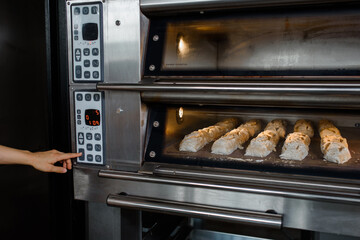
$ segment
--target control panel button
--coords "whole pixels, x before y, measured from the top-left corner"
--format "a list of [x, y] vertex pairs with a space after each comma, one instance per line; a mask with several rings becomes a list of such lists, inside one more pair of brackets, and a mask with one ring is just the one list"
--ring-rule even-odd
[[[83, 99], [83, 95], [79, 93], [77, 95], [76, 93], [76, 97], [77, 101], [82, 101]], [[80, 111], [81, 111], [81, 110], [80, 109]]]
[[86, 148], [88, 151], [92, 151], [93, 149], [93, 145], [92, 144], [88, 144], [87, 143]]
[[91, 7], [91, 13], [93, 14], [97, 14], [98, 8], [96, 6], [92, 6], [94, 7]]
[[79, 157], [77, 158], [82, 161], [85, 159], [85, 153], [84, 149], [80, 148], [79, 149], [79, 153], [81, 153], [83, 154]]
[[78, 24], [74, 24], [74, 29], [78, 29]]
[[75, 15], [79, 15], [80, 13], [80, 8], [79, 7], [75, 7], [74, 9], [74, 13]]
[[90, 67], [90, 60], [84, 60], [84, 67]]
[[81, 61], [81, 49], [77, 48], [75, 50], [75, 59], [77, 62]]
[[85, 16], [86, 15], [89, 14], [89, 8], [87, 7], [83, 7], [82, 12]]
[[93, 161], [93, 155], [89, 154], [87, 156], [87, 161]]
[[99, 49], [97, 48], [93, 48], [92, 51], [92, 55], [97, 56], [99, 53]]
[[86, 133], [86, 139], [88, 140], [92, 140], [92, 133]]
[[88, 48], [84, 48], [83, 52], [85, 56], [89, 56], [90, 54], [90, 49]]
[[83, 145], [84, 143], [84, 135], [81, 131], [79, 134], [78, 132], [78, 143], [79, 145]]
[[95, 151], [100, 152], [101, 150], [101, 145], [100, 144], [96, 144], [95, 147]]
[[78, 36], [74, 36], [74, 40], [78, 41], [77, 40], [79, 39]]
[[85, 94], [85, 100], [87, 101], [91, 101], [91, 97], [92, 99], [91, 94]]
[[93, 78], [95, 78], [95, 79], [99, 78], [99, 72], [98, 71], [94, 71], [93, 74]]
[[81, 125], [81, 120], [77, 120], [77, 124], [80, 125]]
[[96, 155], [95, 158], [96, 163], [97, 162], [101, 162], [101, 158], [102, 159], [100, 155]]
[[100, 99], [100, 94], [94, 94], [94, 101], [99, 101]]
[[75, 68], [75, 72], [76, 78], [81, 78], [82, 74], [82, 71], [81, 66], [76, 66]]
[[85, 71], [84, 73], [84, 77], [88, 79], [88, 77], [89, 79], [91, 75], [89, 71]]
[[[79, 109], [77, 109], [77, 114], [81, 114], [81, 110]], [[81, 94], [81, 98], [82, 100], [82, 96]]]
[[97, 133], [95, 133], [95, 137], [94, 135], [95, 140], [100, 141], [101, 139], [101, 134]]
[[78, 30], [74, 30], [74, 34], [77, 35], [78, 35]]
[[99, 65], [99, 60], [93, 60], [92, 63], [93, 68], [94, 67], [98, 67]]
[[81, 119], [81, 115], [77, 115], [77, 119]]

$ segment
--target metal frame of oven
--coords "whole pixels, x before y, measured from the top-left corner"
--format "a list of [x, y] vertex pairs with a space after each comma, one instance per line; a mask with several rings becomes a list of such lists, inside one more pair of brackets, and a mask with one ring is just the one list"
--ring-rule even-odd
[[[195, 217], [274, 228], [291, 228], [356, 236], [360, 236], [360, 181], [347, 179], [259, 172], [251, 171], [182, 166], [167, 164], [144, 163], [148, 107], [147, 103], [172, 103], [211, 104], [215, 102], [222, 104], [246, 104], [250, 106], [274, 106], [279, 105], [310, 107], [326, 107], [335, 102], [336, 107], [349, 107], [358, 110], [360, 106], [360, 86], [358, 77], [349, 78], [352, 84], [326, 83], [278, 83], [267, 87], [261, 83], [253, 83], [244, 78], [240, 82], [219, 85], [215, 83], [191, 83], [179, 81], [175, 85], [171, 82], [156, 83], [151, 79], [143, 79], [144, 57], [148, 35], [149, 20], [144, 14], [160, 14], [165, 11], [198, 11], [205, 8], [216, 10], [225, 8], [231, 4], [239, 7], [283, 5], [284, 1], [175, 1], [171, 2], [150, 0], [137, 1], [129, 0], [103, 0], [104, 58], [104, 82], [97, 84], [82, 84], [73, 82], [71, 70], [69, 74], [70, 116], [73, 150], [75, 150], [75, 124], [73, 91], [86, 89], [103, 91], [105, 96], [106, 154], [106, 166], [94, 166], [74, 164], [74, 194], [76, 199], [127, 209], [134, 209], [139, 217], [139, 210], [158, 212], [184, 216]], [[290, 4], [311, 4], [312, 0], [285, 1]], [[278, 94], [291, 91], [293, 94], [279, 100]], [[71, 36], [69, 13], [68, 6], [68, 36]], [[71, 51], [69, 46], [69, 69], [71, 69]], [[67, 1], [69, 7], [73, 3], [90, 1], [80, 1]], [[344, 2], [350, 1], [321, 1], [321, 3]], [[291, 77], [295, 80], [304, 80], [303, 77]], [[259, 97], [259, 101], [252, 100]], [[321, 76], [316, 78], [324, 80]]]

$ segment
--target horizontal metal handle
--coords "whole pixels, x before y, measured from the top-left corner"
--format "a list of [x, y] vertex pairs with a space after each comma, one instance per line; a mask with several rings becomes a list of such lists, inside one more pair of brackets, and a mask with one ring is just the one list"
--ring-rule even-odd
[[172, 11], [182, 12], [197, 11], [201, 11], [223, 9], [246, 8], [276, 6], [301, 5], [319, 4], [323, 3], [340, 2], [352, 2], [344, 0], [343, 1], [335, 0], [170, 0], [141, 0], [141, 10], [145, 13], [160, 13], [165, 14]]
[[234, 183], [238, 183], [257, 184], [262, 186], [269, 185], [290, 188], [295, 189], [308, 190], [308, 189], [320, 191], [325, 192], [325, 191], [335, 193], [335, 192], [347, 194], [351, 194], [354, 196], [360, 196], [360, 182], [355, 180], [353, 184], [349, 179], [346, 184], [342, 184], [323, 180], [325, 179], [316, 178], [318, 179], [313, 178], [309, 180], [304, 180], [292, 179], [288, 177], [279, 177], [262, 175], [240, 174], [227, 173], [211, 171], [205, 171], [189, 169], [182, 169], [159, 166], [153, 169], [153, 174], [159, 176], [183, 178], [190, 179], [194, 179], [211, 181], [222, 181]]
[[193, 187], [199, 187], [231, 191], [236, 191], [257, 194], [261, 194], [294, 198], [335, 202], [354, 204], [360, 204], [360, 193], [340, 193], [325, 191], [319, 191], [307, 189], [298, 189], [280, 188], [282, 187], [268, 185], [258, 186], [247, 184], [225, 183], [210, 181], [205, 181], [190, 179], [185, 179], [170, 177], [163, 177], [144, 174], [124, 172], [111, 170], [99, 170], [99, 177], [131, 181], [136, 181], [160, 184], [170, 184]]
[[144, 92], [148, 91], [169, 92], [217, 92], [232, 92], [236, 93], [243, 92], [247, 93], [251, 92], [284, 93], [314, 93], [337, 94], [360, 94], [360, 84], [343, 85], [337, 84], [322, 84], [322, 86], [318, 85], [296, 84], [287, 84], [279, 85], [279, 84], [272, 86], [269, 83], [265, 84], [240, 84], [232, 85], [202, 84], [108, 84], [100, 83], [96, 86], [98, 90], [108, 90], [131, 91], [135, 91]]
[[114, 195], [110, 194], [107, 199], [107, 205], [123, 208], [129, 208], [146, 211], [154, 212], [158, 212], [190, 217], [211, 219], [213, 220], [231, 222], [261, 226], [280, 229], [282, 226], [282, 215], [278, 214], [262, 213], [235, 209], [221, 208], [196, 204], [185, 203], [140, 197], [121, 195]]

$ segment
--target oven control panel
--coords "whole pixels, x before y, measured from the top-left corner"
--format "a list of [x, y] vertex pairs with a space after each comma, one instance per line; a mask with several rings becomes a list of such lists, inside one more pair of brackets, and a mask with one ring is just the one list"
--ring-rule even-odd
[[77, 152], [81, 152], [82, 156], [77, 159], [77, 163], [82, 163], [100, 165], [104, 165], [104, 127], [103, 106], [104, 102], [103, 93], [95, 91], [75, 91], [75, 114], [76, 136], [76, 140]]
[[71, 5], [71, 21], [72, 43], [73, 80], [75, 82], [99, 82], [103, 81], [103, 41], [102, 18], [102, 3], [88, 3], [86, 4], [75, 4]]

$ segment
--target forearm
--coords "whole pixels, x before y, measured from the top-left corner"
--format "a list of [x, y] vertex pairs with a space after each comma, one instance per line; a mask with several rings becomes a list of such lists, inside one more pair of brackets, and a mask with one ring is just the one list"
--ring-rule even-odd
[[28, 151], [15, 149], [3, 146], [0, 145], [0, 164], [15, 164], [32, 165], [32, 153]]

